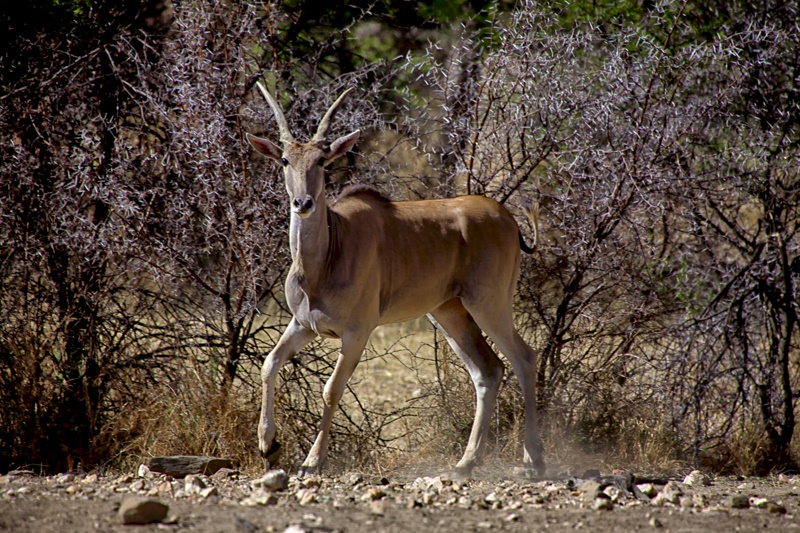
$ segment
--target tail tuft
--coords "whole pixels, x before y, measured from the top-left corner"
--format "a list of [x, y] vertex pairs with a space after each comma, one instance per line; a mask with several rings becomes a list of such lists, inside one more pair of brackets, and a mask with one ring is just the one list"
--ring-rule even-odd
[[524, 240], [521, 233], [519, 234], [520, 246], [522, 251], [529, 254], [534, 252], [538, 243], [538, 227], [539, 207], [538, 203], [527, 199], [522, 202], [521, 207], [533, 228], [534, 239], [532, 247], [527, 245]]

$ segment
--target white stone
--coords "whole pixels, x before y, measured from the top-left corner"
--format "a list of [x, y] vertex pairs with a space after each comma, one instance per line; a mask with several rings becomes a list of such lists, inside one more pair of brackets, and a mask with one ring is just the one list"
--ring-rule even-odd
[[695, 470], [691, 472], [684, 478], [683, 483], [689, 486], [707, 486], [711, 485], [710, 478], [698, 470]]
[[184, 480], [184, 490], [187, 495], [195, 495], [200, 494], [201, 491], [207, 487], [206, 483], [199, 477], [195, 475], [187, 475]]
[[143, 478], [147, 477], [151, 477], [151, 472], [148, 466], [144, 464], [140, 464], [137, 473], [138, 477]]

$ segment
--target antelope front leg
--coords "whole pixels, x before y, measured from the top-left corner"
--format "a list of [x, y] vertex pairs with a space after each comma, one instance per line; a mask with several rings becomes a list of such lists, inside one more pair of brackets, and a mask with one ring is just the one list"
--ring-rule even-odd
[[274, 422], [274, 406], [275, 384], [278, 373], [283, 364], [314, 339], [316, 334], [300, 325], [293, 317], [289, 324], [276, 345], [266, 358], [261, 368], [262, 386], [262, 400], [258, 431], [259, 443], [259, 449], [266, 469], [275, 464], [280, 452], [280, 444], [274, 440], [277, 429]]
[[334, 370], [324, 387], [323, 396], [324, 407], [318, 435], [306, 459], [300, 469], [298, 475], [302, 477], [319, 473], [326, 460], [329, 435], [333, 414], [344, 392], [345, 387], [360, 359], [371, 331], [366, 333], [347, 334], [342, 337], [342, 348]]

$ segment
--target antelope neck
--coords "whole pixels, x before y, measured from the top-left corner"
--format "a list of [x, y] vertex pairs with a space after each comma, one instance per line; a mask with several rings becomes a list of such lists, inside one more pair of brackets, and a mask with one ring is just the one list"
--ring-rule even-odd
[[292, 211], [290, 217], [290, 246], [292, 258], [297, 268], [303, 271], [307, 280], [315, 280], [326, 271], [327, 259], [330, 240], [329, 231], [329, 217], [328, 210], [324, 197], [318, 203], [313, 213], [308, 217], [304, 219]]

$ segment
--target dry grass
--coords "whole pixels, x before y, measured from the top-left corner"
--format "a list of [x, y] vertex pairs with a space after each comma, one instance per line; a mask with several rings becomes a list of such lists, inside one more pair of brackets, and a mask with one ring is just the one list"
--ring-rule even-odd
[[163, 455], [208, 455], [233, 458], [244, 471], [254, 471], [261, 467], [256, 445], [256, 432], [258, 400], [253, 389], [245, 386], [238, 386], [227, 392], [223, 391], [206, 369], [200, 367], [188, 369], [169, 383], [149, 391], [134, 405], [129, 405], [116, 420], [112, 421], [116, 433], [127, 435], [128, 445], [120, 451], [117, 460], [119, 466], [132, 468], [149, 457]]
[[[473, 384], [460, 361], [426, 321], [383, 327], [375, 333], [342, 401], [342, 411], [336, 413], [327, 470], [332, 473], [356, 469], [381, 473], [446, 470], [453, 467], [462, 454], [468, 438], [475, 407]], [[262, 466], [257, 449], [256, 427], [260, 403], [259, 368], [241, 368], [245, 378], [228, 391], [221, 390], [218, 380], [206, 365], [195, 364], [142, 394], [139, 399], [124, 406], [102, 439], [127, 443], [109, 463], [129, 470], [149, 456], [183, 454], [231, 456], [245, 472], [260, 473]], [[689, 468], [678, 455], [680, 444], [650, 404], [628, 404], [622, 396], [602, 408], [616, 413], [611, 423], [589, 407], [577, 422], [554, 410], [540, 414], [544, 428], [545, 454], [549, 473], [578, 473], [590, 468], [642, 471], [677, 474]], [[284, 453], [281, 466], [293, 471], [300, 465], [314, 439], [321, 410], [321, 390], [335, 360], [339, 344], [326, 341], [285, 367], [277, 397], [276, 415]], [[521, 464], [524, 413], [515, 375], [508, 368], [489, 435], [486, 465], [476, 473], [481, 476], [499, 475]], [[710, 471], [762, 475], [767, 451], [763, 428], [754, 423], [733, 432], [725, 443], [701, 453], [701, 466]], [[578, 407], [570, 411], [573, 415], [588, 407]], [[616, 390], [605, 398], [621, 394]]]

